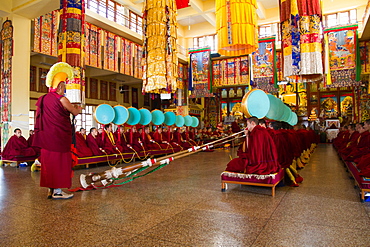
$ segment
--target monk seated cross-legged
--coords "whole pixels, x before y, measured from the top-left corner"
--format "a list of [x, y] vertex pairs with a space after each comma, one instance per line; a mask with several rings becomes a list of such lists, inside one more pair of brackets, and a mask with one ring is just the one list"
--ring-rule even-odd
[[[174, 148], [169, 142], [166, 137], [161, 127], [158, 127], [154, 133], [153, 135], [153, 139], [161, 146], [162, 150], [171, 150], [173, 153], [176, 152]], [[166, 133], [167, 135], [167, 132]]]
[[2, 153], [2, 159], [5, 160], [32, 160], [36, 158], [37, 158], [37, 152], [31, 147], [29, 145], [26, 139], [22, 136], [22, 131], [18, 128], [14, 130], [15, 134], [9, 139]]
[[80, 131], [75, 133], [76, 141], [76, 148], [78, 157], [89, 157], [93, 156], [93, 154], [91, 150], [88, 146], [85, 137], [86, 139], [86, 130], [83, 128], [81, 128]]
[[106, 153], [104, 149], [102, 147], [102, 142], [101, 137], [98, 136], [98, 132], [96, 128], [94, 127], [93, 126], [90, 130], [90, 132], [87, 136], [86, 141], [88, 146], [91, 150], [94, 156], [98, 156], [105, 155]]
[[278, 172], [280, 168], [278, 161], [277, 151], [273, 140], [270, 135], [266, 129], [258, 125], [258, 118], [252, 117], [247, 120], [247, 127], [245, 130], [246, 137], [238, 153], [239, 157], [232, 160], [227, 164], [226, 171], [243, 173], [250, 174], [257, 174], [262, 175], [273, 174]]

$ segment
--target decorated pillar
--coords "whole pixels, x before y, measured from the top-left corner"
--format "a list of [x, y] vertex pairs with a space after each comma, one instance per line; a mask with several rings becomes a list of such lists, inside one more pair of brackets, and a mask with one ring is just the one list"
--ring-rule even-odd
[[172, 93], [176, 92], [177, 86], [178, 68], [177, 45], [177, 22], [176, 18], [177, 14], [176, 0], [146, 0], [144, 4], [143, 25], [144, 40], [143, 49], [143, 85], [142, 89], [143, 93]]
[[84, 55], [85, 35], [84, 31], [85, 21], [85, 0], [60, 0], [60, 21], [58, 33], [58, 62], [65, 62], [71, 65], [74, 70], [74, 79], [66, 82], [66, 97], [73, 103], [85, 103], [85, 62]]

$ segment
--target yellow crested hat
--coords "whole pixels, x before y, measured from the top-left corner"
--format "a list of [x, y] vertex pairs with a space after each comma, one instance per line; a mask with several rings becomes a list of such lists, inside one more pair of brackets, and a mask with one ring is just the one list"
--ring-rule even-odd
[[57, 88], [57, 87], [61, 81], [65, 81], [67, 78], [71, 81], [74, 77], [73, 68], [67, 63], [63, 62], [59, 62], [57, 63], [56, 63], [52, 66], [47, 74], [46, 79], [46, 86], [50, 88]]

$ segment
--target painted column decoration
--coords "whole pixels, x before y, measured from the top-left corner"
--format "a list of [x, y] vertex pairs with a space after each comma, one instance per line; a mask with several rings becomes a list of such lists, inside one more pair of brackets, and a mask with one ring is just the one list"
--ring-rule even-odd
[[258, 49], [258, 38], [257, 17], [256, 13], [257, 5], [256, 0], [216, 0], [216, 30], [218, 38], [218, 54], [229, 56], [237, 56], [250, 54]]
[[58, 33], [58, 62], [65, 62], [71, 65], [74, 69], [74, 79], [66, 82], [66, 97], [73, 103], [85, 103], [85, 70], [84, 51], [85, 35], [84, 31], [85, 25], [85, 0], [60, 0], [60, 21]]
[[12, 121], [11, 116], [11, 96], [12, 74], [12, 67], [13, 45], [13, 28], [12, 23], [9, 19], [3, 23], [0, 38], [1, 55], [0, 53], [1, 61], [1, 147], [3, 148], [7, 142], [9, 138], [9, 123]]
[[143, 93], [174, 93], [177, 88], [178, 67], [177, 46], [177, 22], [176, 18], [177, 14], [176, 0], [147, 0], [144, 2], [143, 19], [143, 31], [144, 35], [143, 54], [143, 85], [142, 89]]

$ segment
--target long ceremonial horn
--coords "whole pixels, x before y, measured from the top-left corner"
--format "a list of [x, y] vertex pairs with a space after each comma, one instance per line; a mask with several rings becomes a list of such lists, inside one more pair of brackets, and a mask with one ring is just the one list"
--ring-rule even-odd
[[[149, 159], [143, 162], [132, 165], [127, 167], [119, 168], [114, 167], [111, 169], [101, 173], [87, 175], [83, 174], [80, 175], [80, 183], [83, 188], [87, 188], [91, 184], [95, 182], [101, 181], [113, 178], [117, 178], [122, 175], [129, 172], [145, 166], [151, 166], [158, 165], [172, 161], [175, 157], [177, 159], [192, 154], [211, 148], [215, 145], [221, 145], [227, 142], [229, 142], [232, 140], [226, 140], [237, 135], [238, 135], [244, 131], [240, 131], [231, 135], [200, 146], [193, 147], [183, 151], [178, 152], [174, 154], [164, 156], [157, 159]], [[222, 141], [224, 141], [217, 144], [215, 143]]]

